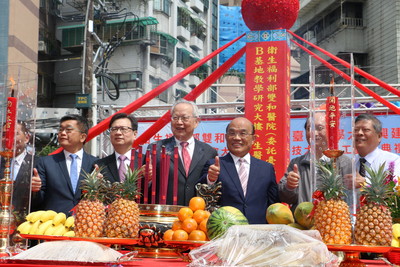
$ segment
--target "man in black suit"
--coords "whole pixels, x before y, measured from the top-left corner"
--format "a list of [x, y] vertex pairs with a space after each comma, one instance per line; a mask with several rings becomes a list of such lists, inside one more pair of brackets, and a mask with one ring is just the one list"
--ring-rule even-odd
[[92, 170], [94, 163], [97, 158], [88, 154], [83, 150], [83, 146], [87, 137], [89, 125], [86, 118], [73, 114], [62, 117], [60, 121], [60, 126], [58, 130], [58, 139], [59, 143], [64, 150], [59, 153], [39, 158], [36, 165], [32, 179], [33, 203], [36, 210], [52, 210], [70, 215], [71, 211], [79, 201], [81, 196], [80, 182], [84, 177], [84, 172], [89, 172]]
[[138, 165], [137, 161], [138, 157], [137, 153], [132, 148], [133, 142], [136, 140], [137, 134], [138, 123], [136, 119], [133, 115], [128, 115], [125, 113], [116, 113], [111, 119], [109, 124], [110, 136], [110, 140], [114, 148], [115, 152], [110, 155], [95, 162], [100, 168], [103, 168], [101, 172], [111, 183], [118, 182], [122, 182], [125, 177], [126, 170], [131, 164], [132, 152], [134, 157], [134, 161], [133, 165], [136, 169]]
[[[17, 121], [15, 132], [15, 148], [13, 157], [10, 163], [10, 179], [14, 181], [13, 185], [12, 204], [14, 213], [16, 217], [17, 225], [25, 220], [25, 216], [29, 213], [30, 187], [30, 180], [35, 157], [31, 153], [26, 150], [27, 146], [30, 141], [31, 135], [24, 121]], [[0, 179], [2, 179], [4, 174], [5, 161], [2, 156], [1, 160]], [[5, 139], [3, 138], [3, 148]], [[3, 131], [4, 136], [5, 131]]]
[[[173, 204], [173, 188], [174, 166], [174, 159], [173, 155], [175, 146], [178, 146], [179, 161], [178, 166], [178, 187], [177, 204], [187, 206], [191, 198], [195, 196], [195, 185], [200, 177], [203, 168], [208, 160], [217, 156], [217, 151], [209, 145], [197, 140], [193, 138], [193, 133], [200, 121], [198, 108], [195, 103], [181, 99], [172, 106], [171, 111], [171, 129], [173, 133], [173, 137], [161, 140], [156, 142], [157, 152], [157, 195], [156, 203], [159, 203], [160, 197], [159, 187], [160, 183], [160, 160], [162, 147], [165, 146], [166, 151], [171, 157], [168, 176], [167, 204]], [[151, 150], [152, 145], [148, 146]]]
[[242, 116], [231, 121], [226, 130], [226, 140], [229, 152], [226, 156], [210, 160], [205, 167], [200, 182], [210, 184], [221, 181], [222, 183], [222, 195], [218, 204], [222, 206], [232, 206], [238, 208], [246, 217], [251, 224], [261, 224], [266, 223], [266, 211], [268, 206], [279, 201], [278, 188], [276, 181], [275, 172], [273, 165], [267, 162], [252, 157], [249, 152], [255, 140], [255, 133], [253, 124], [247, 119]]

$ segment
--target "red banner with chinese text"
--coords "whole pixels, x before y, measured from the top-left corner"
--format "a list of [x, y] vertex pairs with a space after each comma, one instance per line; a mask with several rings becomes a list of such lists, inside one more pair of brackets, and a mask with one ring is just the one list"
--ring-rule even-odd
[[284, 174], [289, 163], [290, 155], [290, 49], [288, 45], [289, 38], [286, 30], [271, 30], [269, 31], [253, 31], [247, 34], [246, 56], [245, 115], [254, 124], [256, 132], [256, 139], [251, 152], [254, 157], [267, 161], [273, 164], [275, 168], [276, 176], [278, 182]]

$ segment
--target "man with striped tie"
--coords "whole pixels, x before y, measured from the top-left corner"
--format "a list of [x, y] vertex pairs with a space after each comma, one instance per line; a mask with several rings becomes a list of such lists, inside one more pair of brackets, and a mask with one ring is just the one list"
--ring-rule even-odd
[[275, 171], [273, 165], [264, 161], [252, 157], [249, 152], [255, 140], [255, 130], [253, 124], [247, 119], [243, 117], [233, 119], [228, 125], [225, 136], [229, 153], [223, 157], [216, 157], [208, 162], [205, 167], [200, 182], [210, 184], [221, 181], [222, 183], [222, 195], [218, 205], [225, 206], [232, 206], [238, 208], [246, 217], [251, 224], [259, 224], [266, 223], [266, 210], [268, 206], [279, 201], [278, 192], [278, 187], [276, 182]]

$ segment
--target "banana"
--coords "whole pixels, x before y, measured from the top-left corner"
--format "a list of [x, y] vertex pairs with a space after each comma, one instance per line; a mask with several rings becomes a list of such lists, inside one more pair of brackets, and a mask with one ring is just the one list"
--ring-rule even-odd
[[72, 237], [75, 237], [75, 235], [74, 231], [69, 231], [67, 232], [62, 236]]
[[57, 227], [52, 225], [46, 229], [44, 233], [44, 235], [53, 235], [54, 232], [56, 228]]
[[60, 224], [64, 224], [64, 223], [66, 220], [66, 215], [64, 213], [60, 212], [61, 213], [57, 213], [57, 214], [53, 219], [53, 224], [54, 226], [58, 226]]
[[70, 228], [74, 226], [74, 218], [73, 216], [69, 216], [66, 220], [64, 224], [65, 226]]
[[43, 235], [46, 230], [51, 226], [52, 226], [53, 222], [52, 220], [49, 220], [40, 224], [36, 233], [38, 235]]
[[17, 231], [22, 234], [29, 234], [30, 228], [31, 230], [32, 223], [28, 221], [26, 221], [24, 222], [18, 226]]
[[391, 245], [393, 247], [400, 247], [400, 244], [398, 240], [394, 238], [392, 238]]
[[43, 222], [47, 222], [48, 220], [52, 220], [57, 214], [58, 213], [52, 210], [47, 210], [46, 212], [41, 215], [40, 220]]
[[53, 233], [53, 235], [58, 236], [63, 236], [67, 231], [66, 227], [62, 224], [61, 224], [57, 226]]
[[43, 210], [39, 210], [41, 211], [38, 211], [31, 213], [31, 216], [28, 215], [27, 218], [27, 220], [33, 223], [34, 223], [39, 220], [40, 220], [40, 217], [46, 212]]
[[399, 240], [400, 236], [400, 224], [398, 223], [392, 225], [392, 229], [393, 237], [398, 240]]
[[35, 235], [37, 231], [39, 226], [41, 223], [41, 221], [40, 220], [36, 220], [31, 227], [29, 231], [29, 234], [34, 235]]

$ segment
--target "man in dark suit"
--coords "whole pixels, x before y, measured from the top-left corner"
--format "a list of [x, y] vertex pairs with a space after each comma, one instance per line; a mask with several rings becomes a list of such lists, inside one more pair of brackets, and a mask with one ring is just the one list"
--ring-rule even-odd
[[225, 135], [229, 152], [226, 156], [210, 160], [205, 167], [200, 182], [210, 184], [221, 181], [222, 183], [222, 195], [219, 204], [222, 206], [232, 206], [238, 208], [246, 217], [251, 224], [261, 224], [266, 223], [266, 212], [268, 205], [279, 202], [278, 189], [274, 168], [271, 164], [250, 156], [249, 152], [255, 140], [254, 131], [254, 127], [248, 119], [240, 117], [231, 121], [227, 128]]
[[[13, 212], [16, 217], [17, 225], [25, 220], [25, 216], [29, 213], [30, 189], [30, 180], [35, 157], [26, 149], [30, 139], [31, 135], [24, 121], [18, 121], [15, 130], [15, 146], [13, 158], [11, 159], [10, 166], [10, 179], [14, 181], [13, 186], [12, 202]], [[3, 179], [5, 163], [5, 159], [1, 157], [0, 179]], [[3, 148], [5, 139], [3, 138]]]
[[111, 119], [109, 124], [110, 136], [110, 140], [114, 148], [115, 152], [106, 157], [96, 161], [95, 163], [101, 168], [103, 168], [101, 172], [111, 183], [123, 181], [128, 166], [131, 166], [131, 161], [132, 153], [134, 153], [134, 167], [137, 168], [137, 163], [138, 155], [132, 148], [133, 143], [136, 139], [137, 133], [138, 123], [136, 119], [133, 115], [128, 115], [125, 113], [116, 113]]
[[[159, 187], [160, 183], [160, 163], [162, 146], [165, 146], [165, 150], [171, 157], [168, 176], [168, 187], [166, 199], [166, 204], [173, 204], [173, 188], [174, 166], [174, 146], [178, 147], [179, 160], [178, 165], [178, 185], [177, 204], [187, 206], [190, 199], [196, 195], [195, 190], [195, 185], [200, 177], [203, 168], [207, 161], [213, 158], [217, 155], [217, 151], [209, 145], [197, 140], [193, 136], [193, 132], [200, 122], [198, 109], [195, 103], [181, 99], [175, 103], [171, 109], [171, 129], [173, 133], [173, 137], [156, 142], [157, 152], [157, 182], [158, 192], [157, 196], [160, 197]], [[155, 201], [159, 204], [159, 199]], [[148, 146], [151, 150], [152, 145]]]
[[88, 154], [82, 149], [86, 139], [89, 127], [86, 118], [79, 115], [71, 114], [73, 115], [67, 115], [61, 118], [58, 133], [58, 139], [59, 143], [64, 150], [59, 153], [39, 158], [37, 162], [32, 181], [33, 201], [35, 209], [52, 210], [70, 215], [72, 210], [79, 201], [81, 196], [80, 182], [84, 177], [84, 172], [91, 172], [94, 163], [97, 158]]

